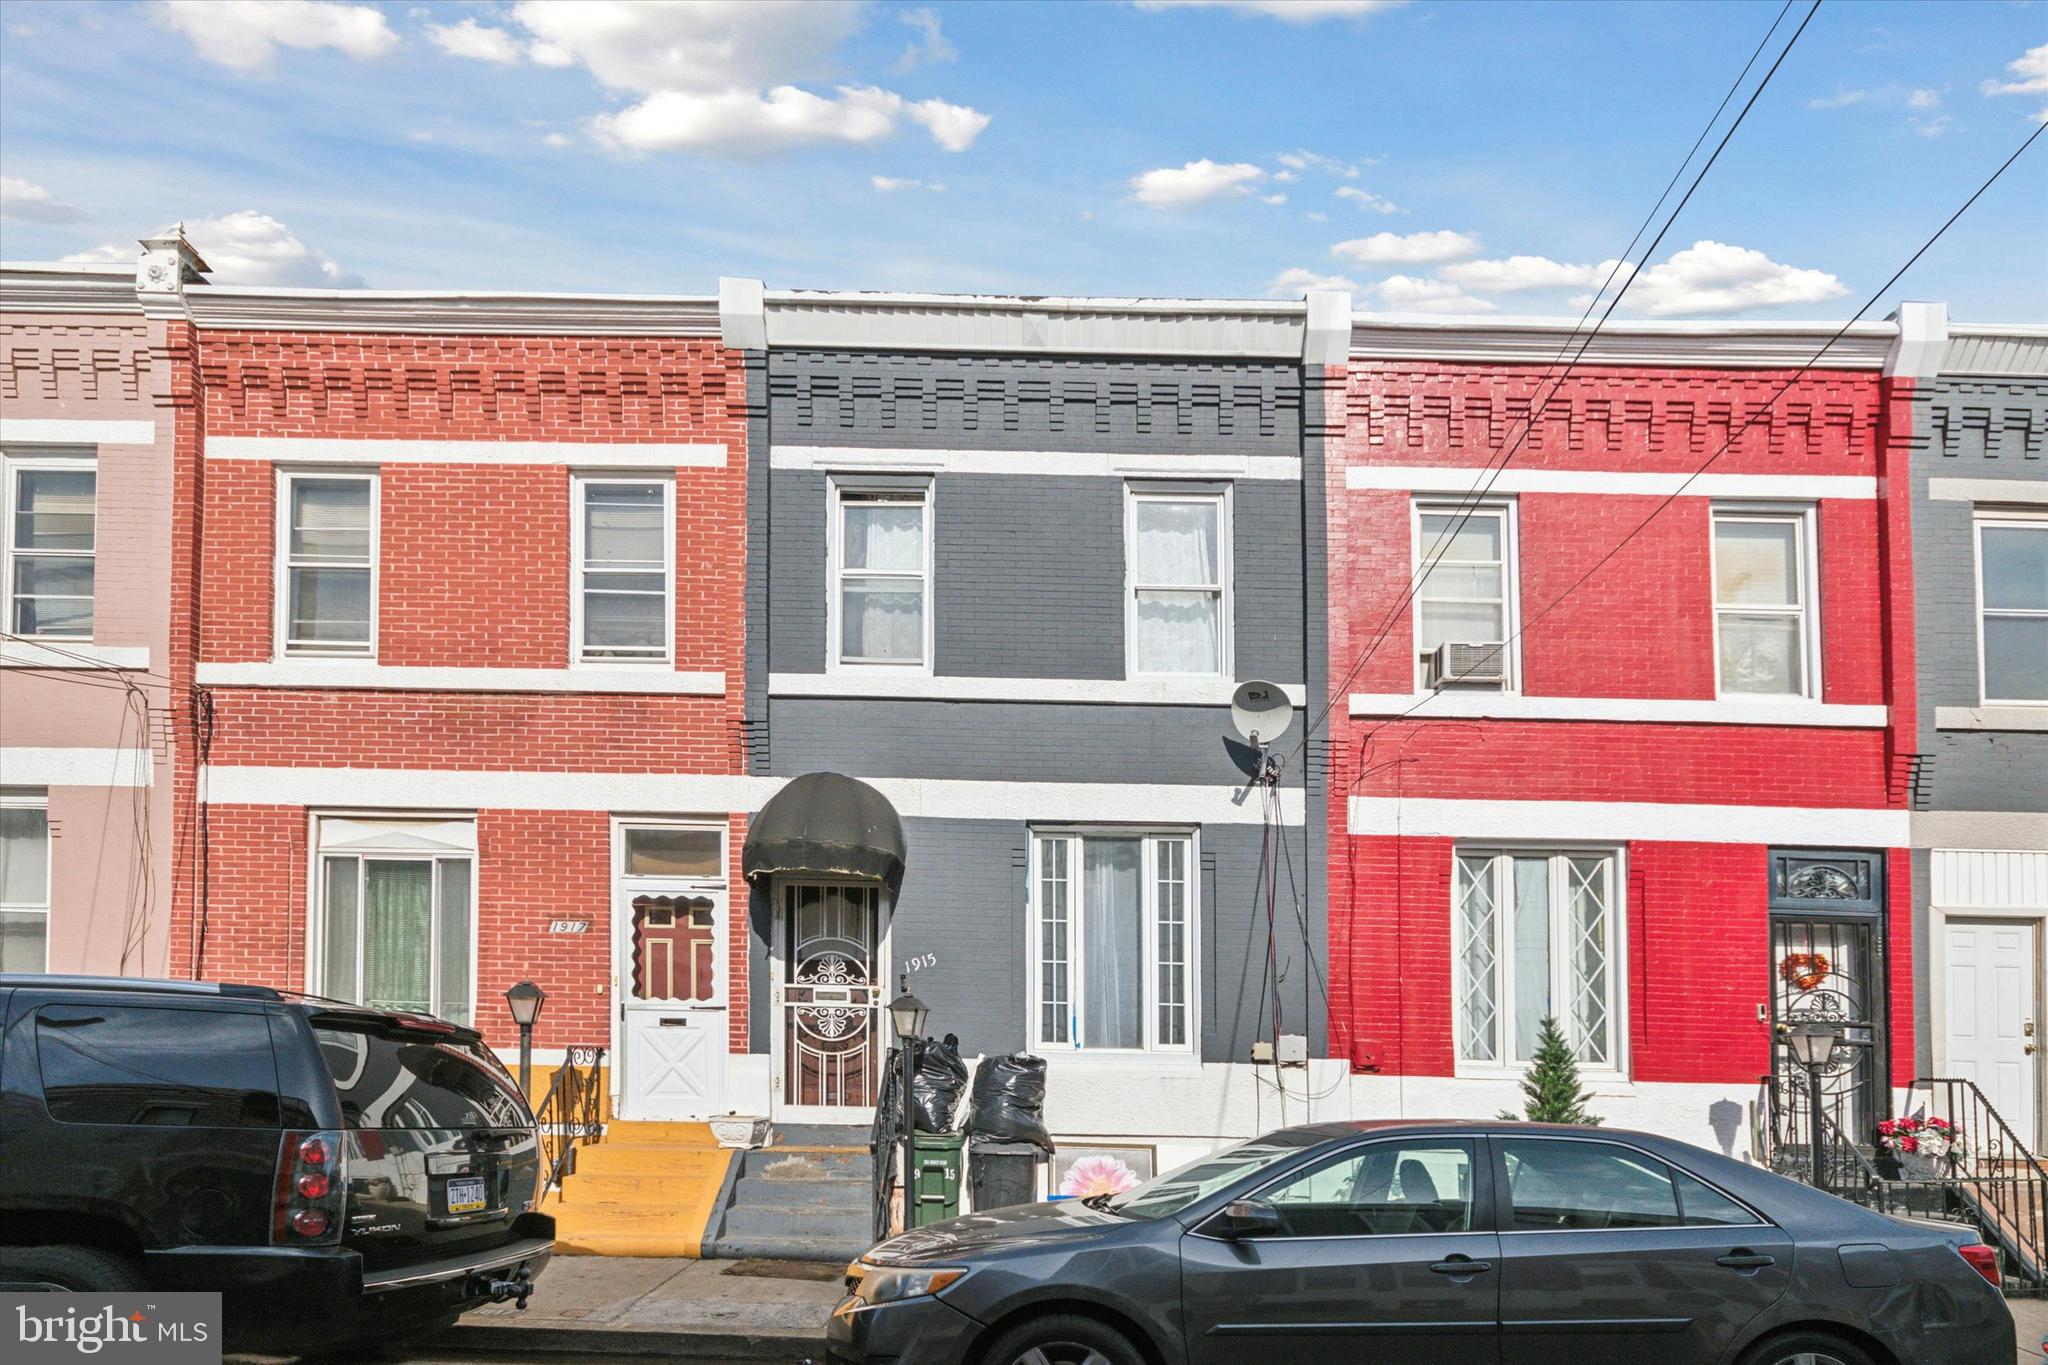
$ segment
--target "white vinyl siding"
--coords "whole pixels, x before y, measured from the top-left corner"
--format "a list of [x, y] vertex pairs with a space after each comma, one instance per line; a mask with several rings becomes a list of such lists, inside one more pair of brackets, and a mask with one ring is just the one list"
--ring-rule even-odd
[[1542, 1018], [1555, 1017], [1587, 1070], [1613, 1073], [1622, 1070], [1623, 965], [1621, 894], [1616, 854], [1603, 851], [1460, 851], [1455, 858], [1453, 893], [1456, 1039], [1459, 1066], [1478, 1070], [1521, 1067], [1533, 1058]]
[[1811, 511], [1773, 511], [1717, 507], [1712, 516], [1712, 555], [1717, 678], [1719, 695], [1819, 697]]
[[1985, 704], [2048, 704], [2048, 516], [1980, 514], [1975, 523], [1977, 546], [1981, 692]]
[[1231, 524], [1229, 496], [1224, 491], [1134, 487], [1128, 488], [1126, 517], [1128, 669], [1131, 675], [1224, 676], [1230, 672]]
[[298, 657], [374, 657], [377, 584], [378, 476], [319, 472], [283, 472], [278, 483], [278, 637], [283, 655]]
[[672, 659], [674, 526], [672, 480], [578, 476], [574, 479], [572, 624], [574, 660], [578, 663], [619, 664], [667, 664]]
[[18, 637], [86, 641], [93, 637], [96, 536], [96, 464], [91, 458], [9, 456], [4, 463], [5, 529], [0, 537], [6, 594], [5, 631]]
[[933, 640], [932, 563], [932, 502], [930, 482], [834, 483], [831, 496], [829, 642], [828, 656], [835, 670], [887, 670], [926, 673], [932, 668]]
[[320, 820], [316, 838], [311, 988], [316, 994], [377, 1007], [428, 1014], [466, 1025], [473, 1023], [475, 966], [475, 831], [468, 820], [374, 821], [332, 817]]
[[1413, 516], [1414, 574], [1420, 576], [1415, 598], [1414, 619], [1418, 686], [1427, 684], [1429, 656], [1442, 644], [1501, 644], [1505, 690], [1515, 691], [1514, 644], [1518, 573], [1513, 504], [1495, 503], [1464, 509], [1455, 504], [1419, 503]]
[[50, 912], [52, 847], [46, 792], [18, 790], [0, 791], [0, 973], [39, 973], [47, 970], [48, 925]]
[[1193, 1052], [1198, 910], [1194, 837], [1190, 834], [1132, 831], [1040, 832], [1034, 836], [1032, 863], [1032, 1034], [1035, 1045], [1094, 1052]]

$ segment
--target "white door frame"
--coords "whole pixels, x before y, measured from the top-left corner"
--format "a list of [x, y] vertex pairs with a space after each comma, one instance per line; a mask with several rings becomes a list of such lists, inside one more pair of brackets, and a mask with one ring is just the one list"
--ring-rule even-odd
[[611, 949], [610, 1096], [612, 1115], [625, 1122], [642, 1118], [631, 1112], [627, 1018], [631, 977], [627, 957], [632, 943], [631, 900], [639, 894], [676, 895], [709, 898], [713, 904], [713, 964], [715, 1005], [676, 1005], [672, 1011], [722, 1014], [726, 1031], [716, 1041], [715, 1112], [724, 1112], [722, 1101], [729, 1080], [731, 999], [730, 962], [731, 904], [727, 877], [705, 878], [663, 877], [634, 877], [629, 882], [625, 874], [625, 831], [630, 828], [684, 828], [716, 830], [720, 841], [719, 868], [729, 866], [730, 821], [721, 817], [614, 817], [611, 821], [609, 880]]
[[[770, 995], [770, 1115], [776, 1120], [793, 1123], [872, 1125], [875, 1106], [826, 1106], [785, 1103], [785, 1008], [781, 995], [788, 966], [784, 948], [788, 935], [785, 889], [792, 886], [857, 884], [870, 885], [857, 879], [808, 876], [773, 877], [770, 882], [771, 912], [768, 983]], [[890, 997], [890, 944], [894, 905], [885, 887], [877, 895], [877, 921], [872, 974], [883, 1003]], [[882, 1069], [888, 1064], [887, 1012], [885, 1003], [876, 1010], [876, 1083], [879, 1090]]]
[[[1950, 921], [2019, 924], [2031, 927], [2034, 945], [2035, 1000], [2029, 1004], [2044, 1042], [2048, 1042], [2048, 1021], [2042, 1013], [2044, 982], [2048, 982], [2048, 907], [1943, 907], [1930, 904], [1928, 911], [1929, 928], [1928, 1011], [1930, 1043], [1934, 1076], [1948, 1076], [1947, 1004], [1948, 930]], [[2041, 1151], [2044, 1122], [2043, 1053], [2036, 1051], [2033, 1063], [2035, 1131], [2019, 1133], [2019, 1139], [2037, 1153]]]

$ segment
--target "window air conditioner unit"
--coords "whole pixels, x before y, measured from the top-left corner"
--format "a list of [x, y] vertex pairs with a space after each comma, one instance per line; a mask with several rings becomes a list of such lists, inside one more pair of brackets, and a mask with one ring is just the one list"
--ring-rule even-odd
[[1505, 645], [1500, 642], [1478, 643], [1443, 643], [1427, 655], [1428, 685], [1433, 688], [1464, 687], [1503, 689], [1507, 680], [1504, 665]]

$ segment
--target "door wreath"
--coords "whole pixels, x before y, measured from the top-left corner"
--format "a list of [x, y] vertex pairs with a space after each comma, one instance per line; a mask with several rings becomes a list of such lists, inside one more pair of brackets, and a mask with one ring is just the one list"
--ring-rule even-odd
[[1814, 952], [1788, 953], [1781, 961], [1779, 969], [1782, 979], [1802, 991], [1810, 991], [1820, 985], [1832, 971], [1831, 964], [1825, 955]]

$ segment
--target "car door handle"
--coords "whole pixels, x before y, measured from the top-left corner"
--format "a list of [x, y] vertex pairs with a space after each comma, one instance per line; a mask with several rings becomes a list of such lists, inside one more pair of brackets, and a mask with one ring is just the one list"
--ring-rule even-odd
[[1461, 1256], [1453, 1256], [1447, 1260], [1433, 1264], [1428, 1268], [1435, 1273], [1453, 1276], [1469, 1276], [1490, 1271], [1492, 1268], [1489, 1262], [1479, 1261]]
[[1744, 1251], [1738, 1251], [1717, 1258], [1716, 1264], [1724, 1267], [1741, 1270], [1751, 1270], [1765, 1268], [1775, 1264], [1775, 1260], [1772, 1256]]

